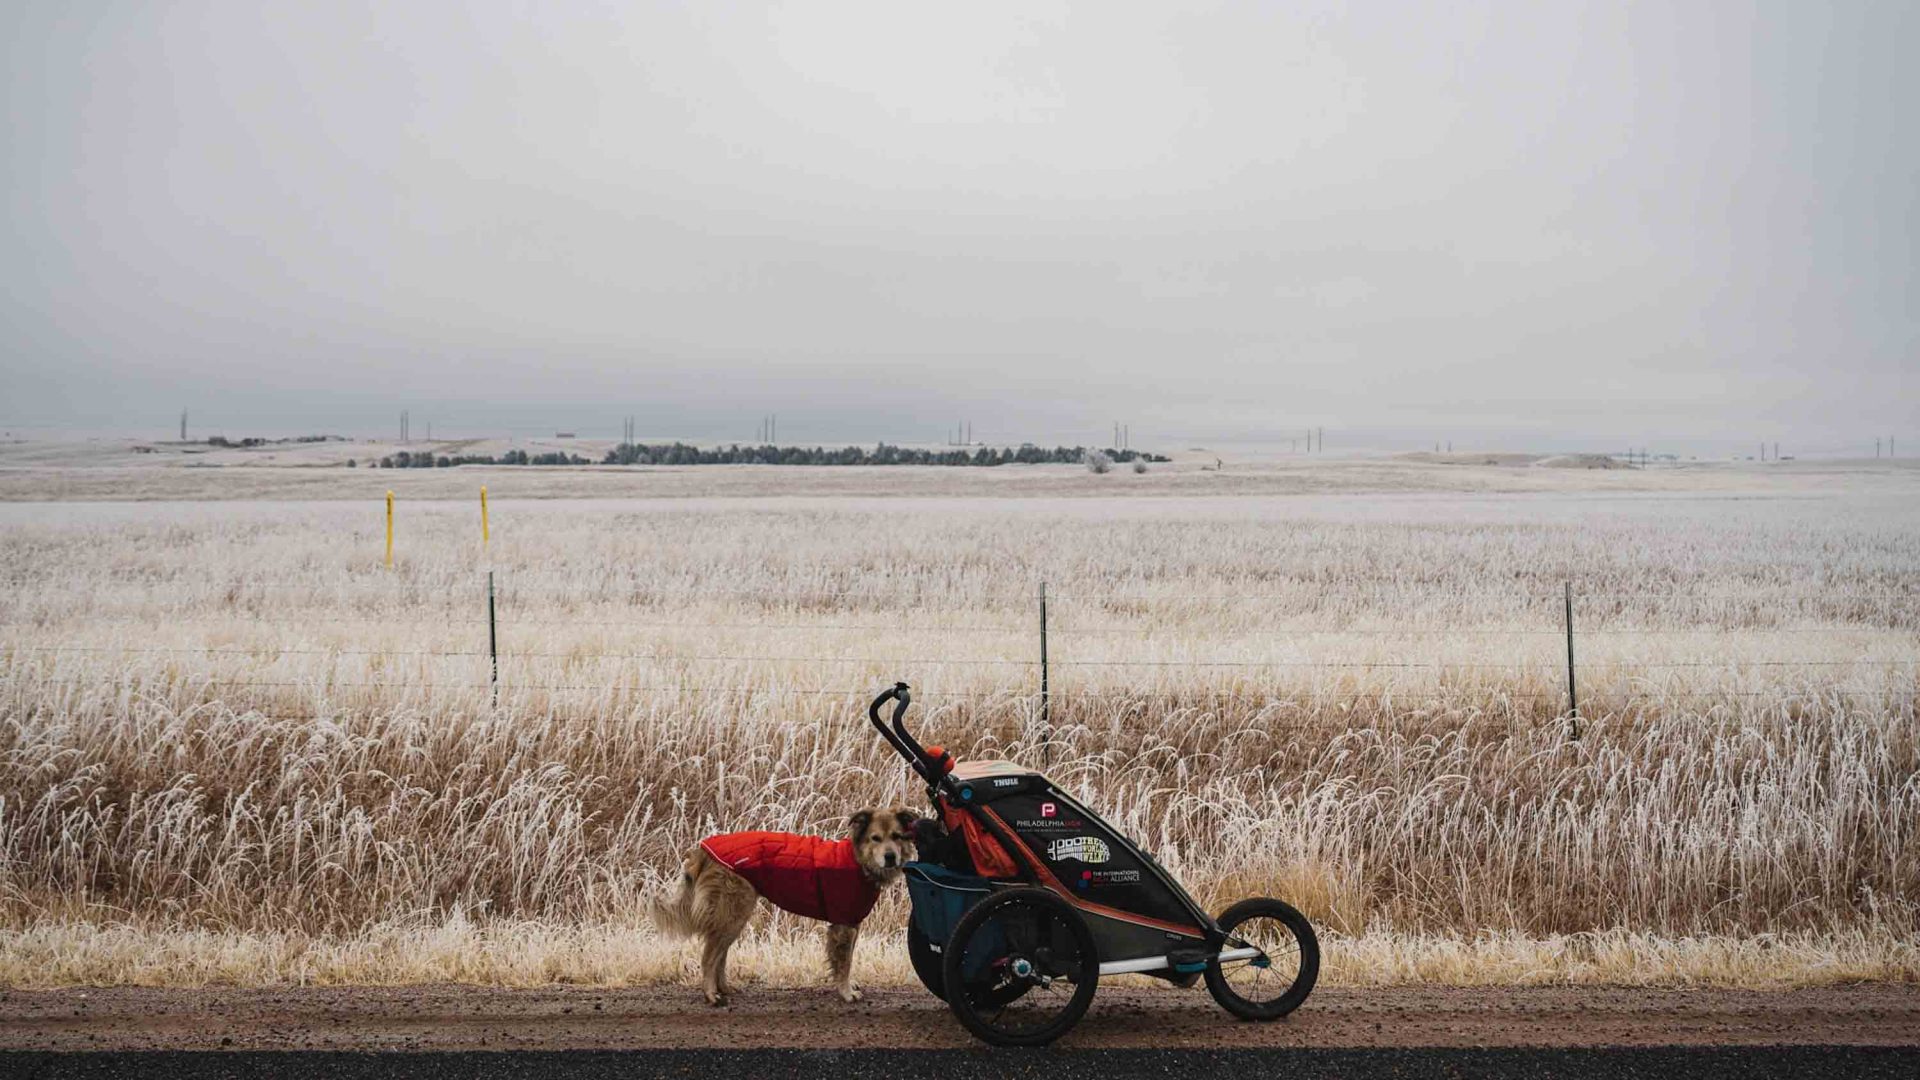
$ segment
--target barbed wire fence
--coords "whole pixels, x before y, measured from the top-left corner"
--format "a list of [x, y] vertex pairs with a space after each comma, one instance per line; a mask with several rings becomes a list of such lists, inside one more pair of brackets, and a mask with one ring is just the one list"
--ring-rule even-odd
[[[428, 614], [445, 634], [472, 634], [467, 647], [363, 649], [293, 645], [40, 644], [29, 637], [45, 620], [0, 619], [9, 658], [60, 654], [269, 659], [284, 656], [486, 661], [477, 677], [457, 682], [409, 679], [273, 679], [201, 673], [190, 681], [210, 692], [232, 689], [380, 689], [403, 692], [484, 694], [491, 709], [529, 693], [787, 695], [865, 702], [882, 684], [815, 686], [626, 678], [556, 682], [539, 668], [618, 663], [634, 668], [700, 664], [800, 664], [824, 671], [891, 671], [911, 682], [920, 672], [968, 668], [1004, 672], [1008, 683], [995, 689], [935, 687], [921, 698], [1019, 701], [1033, 712], [1043, 753], [1051, 750], [1055, 702], [1112, 698], [1201, 700], [1288, 699], [1288, 689], [1191, 686], [1154, 690], [1095, 684], [1083, 674], [1124, 675], [1127, 671], [1288, 674], [1385, 672], [1498, 673], [1538, 679], [1557, 668], [1563, 690], [1503, 688], [1501, 699], [1538, 706], [1578, 739], [1582, 716], [1579, 690], [1583, 642], [1667, 635], [1781, 637], [1788, 641], [1865, 631], [1888, 636], [1901, 655], [1837, 658], [1782, 648], [1778, 656], [1633, 660], [1635, 670], [1881, 669], [1913, 684], [1920, 674], [1920, 590], [1726, 592], [1580, 590], [1569, 580], [1556, 592], [1523, 589], [1488, 594], [1519, 602], [1523, 621], [1501, 626], [1453, 626], [1415, 619], [1396, 627], [1319, 625], [1268, 631], [1238, 627], [1197, 635], [1190, 630], [1163, 631], [1147, 614], [1173, 606], [1291, 604], [1335, 598], [1377, 605], [1403, 599], [1415, 611], [1429, 595], [1400, 581], [1371, 586], [1303, 583], [1290, 592], [1054, 591], [1036, 582], [1030, 622], [922, 621], [923, 607], [886, 607], [879, 589], [664, 588], [610, 574], [515, 572], [504, 583], [496, 570], [388, 580], [171, 580], [109, 575], [87, 577], [88, 588], [161, 588], [186, 598], [188, 607], [141, 614], [99, 612], [61, 624], [228, 625], [244, 619], [253, 627], [389, 626], [388, 613], [251, 620], [244, 611], [209, 616], [191, 605], [213, 598], [232, 605], [258, 595], [295, 594], [318, 599], [360, 596], [411, 603], [444, 600]], [[827, 655], [821, 651], [597, 650], [512, 647], [515, 631], [564, 629], [797, 631], [821, 635], [995, 636], [1032, 644], [1031, 656]], [[1555, 653], [1518, 659], [1141, 658], [1086, 655], [1075, 642], [1124, 638], [1137, 643], [1365, 639], [1434, 638], [1538, 640]], [[663, 601], [750, 600], [782, 615], [770, 620], [657, 617]], [[555, 599], [629, 605], [633, 618], [558, 618], [519, 614], [525, 601]], [[851, 601], [870, 605], [856, 623], [794, 619], [799, 604]], [[1687, 625], [1619, 625], [1615, 617], [1690, 606], [1696, 617]], [[1316, 688], [1291, 695], [1314, 703], [1379, 701], [1383, 692], [1332, 694]], [[1786, 689], [1719, 689], [1711, 696], [1744, 699], [1783, 697]], [[542, 593], [519, 585], [558, 578], [571, 587]], [[1820, 625], [1777, 625], [1795, 617], [1835, 618]], [[0, 584], [28, 588], [45, 580], [15, 579]], [[1643, 696], [1658, 700], [1672, 692], [1658, 687]], [[1744, 624], [1760, 613], [1776, 625]], [[1010, 611], [1013, 598], [1002, 595], [996, 604]], [[1823, 685], [1822, 694], [1857, 692]]]

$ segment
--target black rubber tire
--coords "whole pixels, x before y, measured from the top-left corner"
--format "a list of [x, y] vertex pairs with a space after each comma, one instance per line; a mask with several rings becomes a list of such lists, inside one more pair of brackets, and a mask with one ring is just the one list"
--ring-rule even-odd
[[1072, 993], [1060, 1013], [1038, 1028], [1017, 1031], [995, 1026], [995, 1018], [985, 1015], [985, 1009], [1001, 1009], [1025, 995], [1031, 987], [1022, 986], [994, 988], [983, 994], [954, 994], [947, 996], [949, 1007], [961, 1024], [982, 1041], [998, 1046], [1038, 1046], [1050, 1043], [1074, 1027], [1088, 1010], [1097, 987], [1099, 961], [1090, 927], [1074, 907], [1047, 889], [1026, 887], [1003, 890], [972, 907], [956, 926], [943, 955], [942, 986], [957, 987], [965, 984], [962, 968], [972, 938], [992, 920], [1005, 917], [1008, 908], [1023, 907], [1041, 909], [1060, 921], [1072, 938], [1077, 956], [1072, 963], [1078, 970]]
[[1210, 960], [1204, 974], [1209, 992], [1224, 1009], [1243, 1020], [1268, 1021], [1285, 1016], [1298, 1007], [1311, 992], [1317, 980], [1320, 958], [1317, 936], [1305, 916], [1283, 901], [1267, 898], [1252, 898], [1233, 905], [1218, 917], [1218, 925], [1232, 940], [1236, 928], [1254, 918], [1272, 919], [1284, 925], [1298, 945], [1299, 967], [1291, 985], [1275, 998], [1256, 1000], [1243, 996], [1229, 983], [1217, 957]]
[[[917, 975], [925, 987], [937, 997], [945, 1001], [943, 962], [942, 953], [933, 949], [929, 941], [913, 922], [909, 920], [907, 942], [910, 960]], [[1016, 986], [992, 990], [986, 999], [987, 1003], [998, 1006], [1012, 1002], [1026, 993], [1027, 987]]]

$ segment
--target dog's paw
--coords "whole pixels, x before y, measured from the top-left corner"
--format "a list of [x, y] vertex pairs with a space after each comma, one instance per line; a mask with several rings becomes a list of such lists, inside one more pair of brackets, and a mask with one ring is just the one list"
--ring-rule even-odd
[[839, 988], [838, 992], [840, 997], [844, 1002], [849, 1004], [856, 1003], [862, 1000], [862, 993], [856, 988], [851, 985], [847, 985]]
[[710, 1006], [721, 1007], [728, 1005], [730, 1001], [726, 993], [711, 992], [705, 994], [706, 1001]]

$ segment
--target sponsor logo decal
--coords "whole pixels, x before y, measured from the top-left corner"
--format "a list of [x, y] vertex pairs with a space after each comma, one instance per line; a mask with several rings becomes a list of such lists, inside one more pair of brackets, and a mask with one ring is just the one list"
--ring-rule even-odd
[[1110, 856], [1109, 849], [1102, 839], [1093, 836], [1063, 837], [1048, 843], [1047, 858], [1055, 862], [1071, 859], [1091, 864], [1108, 862]]
[[1045, 830], [1080, 829], [1086, 826], [1085, 822], [1077, 819], [1045, 818], [1033, 818], [1029, 819], [1018, 819], [1014, 823], [1019, 830]]
[[993, 786], [997, 788], [1017, 787], [1021, 781], [1017, 778], [997, 778], [993, 780]]
[[1077, 889], [1084, 890], [1103, 886], [1137, 884], [1141, 879], [1140, 871], [1136, 869], [1130, 870], [1083, 870], [1074, 883]]
[[1079, 830], [1086, 828], [1086, 822], [1080, 819], [1060, 816], [1059, 803], [1049, 801], [1038, 803], [1038, 817], [1017, 819], [1014, 823], [1017, 828], [1023, 830], [1042, 830], [1046, 831]]

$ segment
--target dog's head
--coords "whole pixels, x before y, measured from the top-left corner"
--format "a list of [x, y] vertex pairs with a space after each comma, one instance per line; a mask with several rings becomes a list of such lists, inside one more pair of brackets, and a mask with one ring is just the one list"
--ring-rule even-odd
[[882, 884], [888, 884], [898, 877], [904, 864], [915, 856], [915, 825], [919, 816], [908, 808], [862, 810], [852, 815], [848, 822], [856, 860], [869, 877]]

